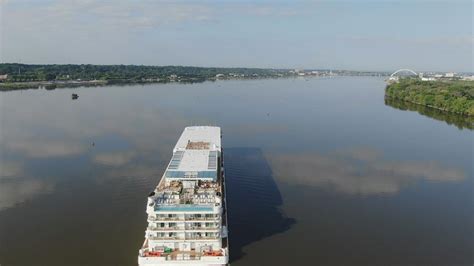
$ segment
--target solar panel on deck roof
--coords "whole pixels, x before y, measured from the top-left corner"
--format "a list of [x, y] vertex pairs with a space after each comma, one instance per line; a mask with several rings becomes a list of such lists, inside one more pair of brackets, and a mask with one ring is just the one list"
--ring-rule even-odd
[[173, 155], [173, 156], [170, 163], [168, 167], [168, 169], [177, 169], [180, 163], [184, 153], [184, 151], [176, 151]]

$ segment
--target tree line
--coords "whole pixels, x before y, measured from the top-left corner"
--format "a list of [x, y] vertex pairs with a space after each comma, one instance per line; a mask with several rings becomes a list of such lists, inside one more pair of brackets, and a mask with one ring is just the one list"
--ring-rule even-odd
[[79, 80], [105, 80], [110, 81], [119, 80], [137, 81], [149, 79], [169, 79], [171, 75], [175, 75], [184, 79], [204, 79], [215, 78], [217, 74], [223, 74], [227, 76], [232, 73], [237, 77], [250, 77], [254, 76], [263, 77], [272, 77], [287, 73], [285, 70], [252, 68], [227, 68], [205, 67], [179, 66], [155, 66], [133, 65], [90, 65], [92, 64], [80, 65], [71, 64], [65, 65], [59, 65], [55, 64], [45, 65], [17, 64], [13, 63], [4, 63], [0, 65], [0, 75], [8, 74], [7, 82], [49, 81]]
[[422, 81], [418, 79], [402, 79], [398, 82], [387, 85], [385, 92], [386, 97], [405, 101], [430, 107], [446, 111], [470, 116], [474, 116], [474, 82], [470, 81], [464, 81], [460, 80], [454, 81]]

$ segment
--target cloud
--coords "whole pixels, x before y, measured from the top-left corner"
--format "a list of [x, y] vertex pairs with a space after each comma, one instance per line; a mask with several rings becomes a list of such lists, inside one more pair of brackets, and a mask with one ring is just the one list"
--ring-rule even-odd
[[370, 195], [383, 194], [393, 194], [398, 192], [404, 187], [415, 184], [419, 180], [425, 180], [441, 182], [455, 182], [465, 179], [465, 173], [459, 169], [444, 167], [435, 162], [403, 161], [393, 161], [384, 159], [381, 153], [373, 150], [363, 148], [338, 151], [327, 155], [315, 154], [270, 154], [266, 156], [272, 167], [275, 176], [281, 181], [296, 184], [323, 187], [330, 187], [339, 192], [350, 194]]
[[36, 4], [22, 5], [8, 4], [4, 6], [7, 11], [5, 20], [9, 22], [7, 30], [11, 27], [22, 26], [18, 29], [31, 31], [40, 30], [48, 30], [57, 29], [74, 32], [80, 30], [102, 31], [106, 30], [115, 29], [125, 30], [156, 27], [160, 25], [165, 24], [191, 21], [198, 22], [210, 20], [213, 13], [213, 8], [205, 4], [196, 4], [188, 2], [153, 1], [127, 1], [123, 0], [109, 1], [76, 0], [66, 1], [59, 1], [55, 0]]
[[129, 151], [127, 152], [103, 153], [95, 155], [93, 158], [93, 161], [100, 164], [111, 166], [118, 166], [126, 164], [130, 162], [134, 157], [136, 155], [135, 152]]
[[276, 3], [272, 3], [271, 5], [267, 4], [254, 4], [236, 3], [231, 5], [232, 11], [252, 16], [265, 17], [269, 16], [284, 17], [293, 17], [305, 12], [305, 10], [300, 8], [296, 8], [295, 6], [291, 5], [283, 5]]
[[401, 45], [441, 45], [439, 44], [448, 45], [455, 45], [468, 46], [474, 44], [474, 36], [464, 35], [466, 36], [444, 36], [422, 37], [416, 37], [404, 38], [392, 36], [353, 36], [341, 38], [347, 41], [354, 41], [372, 45], [378, 43], [382, 42], [391, 43], [395, 43]]

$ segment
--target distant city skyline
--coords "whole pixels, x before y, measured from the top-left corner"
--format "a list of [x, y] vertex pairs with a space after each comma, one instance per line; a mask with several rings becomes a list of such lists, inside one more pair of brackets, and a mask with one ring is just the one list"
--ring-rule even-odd
[[123, 0], [107, 1], [79, 0], [64, 1], [56, 0], [0, 0], [0, 62], [36, 64], [125, 64], [148, 65], [178, 65], [212, 67], [243, 67], [303, 69], [336, 69], [368, 71], [391, 71], [401, 68], [409, 68], [418, 72], [435, 71], [473, 72], [473, 57], [474, 38], [472, 30], [474, 9], [472, 1], [387, 0], [377, 1], [291, 1], [127, 1]]

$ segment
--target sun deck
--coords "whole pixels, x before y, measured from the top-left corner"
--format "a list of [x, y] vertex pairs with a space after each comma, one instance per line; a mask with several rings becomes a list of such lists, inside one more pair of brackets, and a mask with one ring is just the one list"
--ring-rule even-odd
[[[218, 171], [218, 159], [220, 150], [220, 131], [213, 127], [209, 127], [204, 130], [200, 127], [186, 128], [175, 147], [172, 158], [160, 182], [154, 192], [155, 206], [156, 210], [167, 208], [166, 205], [171, 205], [190, 204], [199, 205], [220, 204], [222, 193], [221, 182]], [[185, 207], [174, 207], [177, 209]]]

